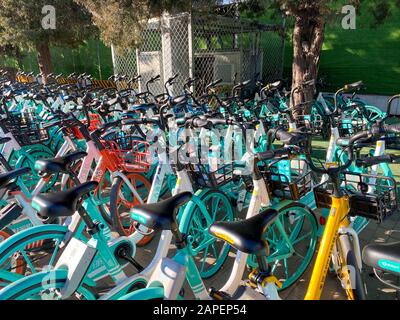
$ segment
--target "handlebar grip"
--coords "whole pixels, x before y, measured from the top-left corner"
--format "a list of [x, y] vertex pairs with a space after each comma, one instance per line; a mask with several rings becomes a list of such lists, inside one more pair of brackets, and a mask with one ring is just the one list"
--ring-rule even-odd
[[224, 119], [215, 118], [211, 118], [207, 120], [213, 125], [224, 125], [228, 124], [228, 120]]
[[288, 155], [292, 152], [292, 148], [290, 148], [284, 147], [286, 148], [281, 148], [273, 150], [269, 150], [264, 152], [261, 152], [257, 153], [257, 157], [259, 161], [271, 160], [275, 158], [283, 156]]
[[175, 76], [170, 77], [167, 81], [167, 83], [171, 83], [180, 75], [178, 74], [173, 75]]
[[206, 86], [206, 89], [210, 89], [210, 88], [214, 87], [223, 81], [222, 79], [219, 79], [217, 80], [213, 82], [212, 82]]
[[389, 154], [385, 155], [372, 157], [368, 157], [363, 159], [357, 159], [356, 161], [356, 165], [360, 167], [368, 167], [382, 163], [391, 163], [395, 161], [395, 157]]
[[256, 153], [258, 154], [256, 156], [259, 161], [264, 161], [273, 159], [275, 157], [275, 153], [274, 150], [268, 150], [268, 151]]
[[343, 89], [346, 91], [356, 90], [362, 88], [364, 86], [363, 81], [359, 81], [357, 82], [345, 85]]
[[149, 82], [153, 82], [159, 80], [161, 77], [161, 75], [156, 75], [158, 76], [152, 77], [149, 81]]
[[188, 84], [189, 85], [198, 81], [198, 78], [194, 77], [195, 78], [189, 78], [186, 80], [186, 84]]
[[275, 133], [275, 137], [280, 141], [285, 144], [291, 145], [295, 144], [301, 140], [299, 136], [288, 132], [282, 129], [278, 129]]
[[190, 119], [188, 120], [190, 125], [197, 128], [203, 128], [208, 126], [212, 123], [208, 120], [206, 119], [197, 118], [193, 118], [195, 119]]

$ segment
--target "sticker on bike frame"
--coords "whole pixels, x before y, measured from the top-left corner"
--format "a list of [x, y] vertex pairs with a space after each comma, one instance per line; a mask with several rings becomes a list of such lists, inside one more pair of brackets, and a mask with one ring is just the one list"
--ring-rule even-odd
[[135, 213], [132, 213], [131, 216], [132, 219], [137, 221], [138, 222], [142, 224], [146, 224], [147, 223], [147, 219], [140, 215]]
[[400, 273], [400, 263], [394, 261], [383, 259], [382, 259], [378, 261], [378, 265], [382, 268], [388, 270], [394, 271], [395, 272]]

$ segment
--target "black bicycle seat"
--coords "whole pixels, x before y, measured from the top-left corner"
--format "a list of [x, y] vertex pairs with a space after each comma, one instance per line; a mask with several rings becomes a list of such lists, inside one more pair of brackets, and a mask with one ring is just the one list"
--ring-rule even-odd
[[378, 269], [387, 272], [392, 273], [398, 276], [400, 275], [400, 242], [393, 243], [370, 244], [364, 247], [362, 254], [362, 258], [365, 264], [375, 269]]
[[178, 209], [189, 201], [192, 197], [192, 193], [188, 192], [184, 192], [165, 200], [161, 201], [157, 203], [147, 204], [138, 205], [131, 209], [131, 217], [138, 222], [143, 225], [149, 228], [154, 229], [171, 230], [172, 223], [176, 222], [176, 214]]
[[77, 151], [62, 157], [51, 159], [37, 160], [35, 163], [35, 170], [38, 171], [39, 175], [59, 173], [68, 173], [72, 164], [76, 161], [85, 157], [87, 153], [83, 151]]
[[0, 188], [8, 187], [7, 186], [7, 184], [13, 180], [31, 171], [30, 168], [20, 168], [4, 173], [0, 174]]
[[263, 212], [251, 218], [244, 220], [229, 222], [217, 222], [211, 225], [209, 229], [209, 233], [216, 237], [225, 241], [232, 245], [233, 247], [242, 252], [249, 254], [254, 254], [260, 256], [268, 254], [266, 243], [266, 232], [268, 227], [275, 219], [278, 215], [278, 211], [274, 209], [268, 209]]
[[40, 216], [45, 217], [53, 218], [58, 217], [65, 217], [72, 216], [76, 212], [77, 208], [78, 201], [85, 195], [96, 189], [99, 183], [94, 181], [90, 181], [82, 184], [69, 190], [55, 193], [41, 194], [33, 197], [32, 202], [32, 207], [37, 210]]

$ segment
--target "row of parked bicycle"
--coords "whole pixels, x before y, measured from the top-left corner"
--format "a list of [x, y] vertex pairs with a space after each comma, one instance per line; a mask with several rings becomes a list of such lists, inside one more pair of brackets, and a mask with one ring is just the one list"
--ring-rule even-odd
[[[355, 92], [363, 86], [362, 82], [346, 85], [334, 95], [317, 94], [309, 115], [293, 117], [288, 107], [294, 104], [293, 95], [315, 85], [313, 80], [287, 92], [280, 81], [265, 85], [257, 81], [257, 93], [253, 99], [244, 98], [242, 94], [252, 81], [235, 84], [230, 95], [218, 94], [219, 79], [207, 85], [202, 93], [193, 94], [198, 79], [187, 79], [181, 95], [173, 96], [170, 89], [179, 75], [172, 77], [165, 83], [165, 94], [152, 94], [151, 87], [161, 76], [152, 77], [145, 84], [145, 91], [138, 93], [135, 85], [142, 77], [114, 76], [129, 83], [126, 89], [103, 89], [81, 84], [60, 84], [51, 80], [46, 86], [37, 82], [23, 83], [10, 81], [6, 72], [0, 72], [1, 117], [0, 122], [0, 299], [114, 299], [129, 300], [152, 299], [279, 299], [279, 292], [295, 284], [315, 261], [305, 299], [320, 299], [328, 272], [337, 275], [349, 299], [365, 299], [367, 295], [362, 271], [366, 264], [373, 268], [379, 280], [397, 289], [386, 275], [400, 275], [400, 244], [371, 244], [362, 250], [358, 238], [371, 219], [379, 223], [398, 211], [397, 183], [389, 164], [397, 161], [399, 157], [386, 152], [387, 147], [396, 148], [399, 140], [400, 126], [391, 114], [392, 104], [400, 95], [390, 98], [386, 113], [357, 99]], [[229, 278], [221, 288], [207, 287], [205, 279], [214, 278], [226, 263], [230, 252], [236, 252]], [[329, 137], [329, 144], [322, 158], [315, 143]], [[147, 245], [152, 241], [158, 241], [155, 252], [149, 253]], [[153, 257], [147, 265], [138, 262], [138, 256]], [[183, 289], [186, 281], [192, 293]], [[349, 99], [345, 93], [355, 93]]]

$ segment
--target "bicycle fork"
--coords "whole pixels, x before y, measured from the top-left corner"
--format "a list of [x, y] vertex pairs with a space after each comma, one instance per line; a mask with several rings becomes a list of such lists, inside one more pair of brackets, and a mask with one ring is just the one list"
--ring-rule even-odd
[[342, 226], [347, 227], [348, 222], [345, 218], [349, 210], [349, 202], [347, 197], [335, 198], [337, 197], [332, 197], [332, 206], [329, 215], [321, 241], [308, 288], [305, 298], [305, 300], [319, 300], [323, 290], [326, 276], [328, 272], [330, 261], [338, 235], [339, 228]]

